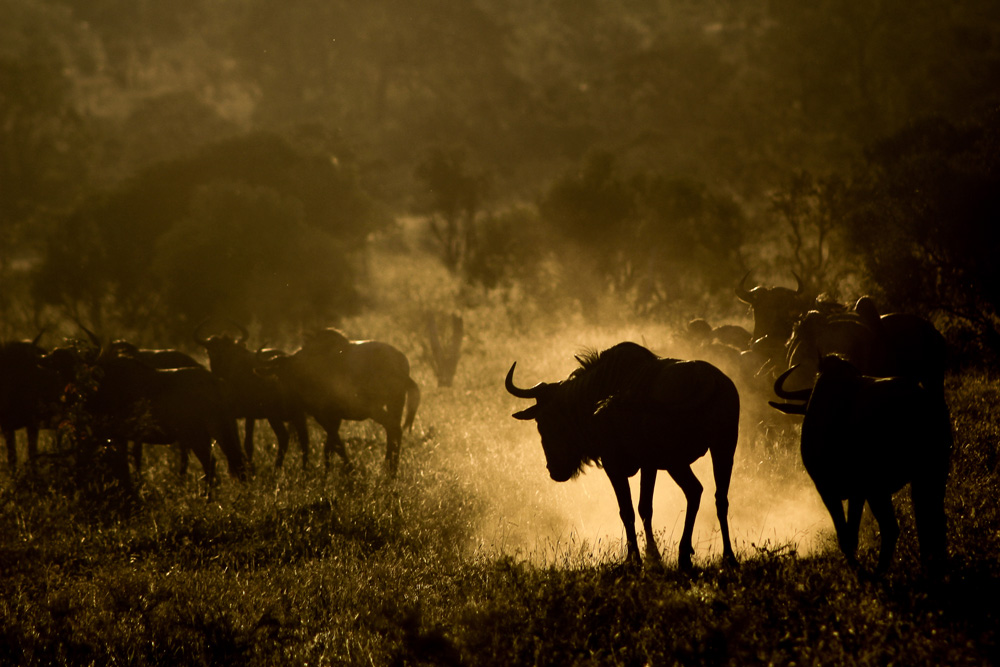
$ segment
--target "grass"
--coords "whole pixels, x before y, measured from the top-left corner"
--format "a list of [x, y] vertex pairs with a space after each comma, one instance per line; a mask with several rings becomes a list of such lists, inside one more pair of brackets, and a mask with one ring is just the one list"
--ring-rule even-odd
[[[710, 475], [698, 474], [706, 483], [694, 573], [676, 570], [677, 519], [684, 509], [669, 478], [659, 482], [654, 520], [665, 563], [638, 571], [624, 568], [613, 493], [599, 470], [563, 486], [547, 480], [535, 430], [508, 417], [517, 401], [504, 393], [500, 379], [515, 357], [524, 383], [565, 376], [573, 360], [511, 343], [511, 349], [470, 348], [454, 390], [437, 389], [423, 377], [424, 401], [415, 431], [406, 437], [399, 480], [388, 482], [382, 476], [383, 435], [370, 424], [351, 424], [343, 430], [363, 472], [355, 476], [301, 469], [294, 444], [283, 471], [272, 470], [273, 446], [268, 428], [258, 429], [258, 474], [244, 485], [226, 478], [209, 498], [202, 491], [195, 462], [186, 479], [177, 479], [175, 454], [166, 448], [150, 449], [141, 500], [125, 515], [87, 504], [44, 476], [2, 474], [0, 485], [0, 664], [40, 665], [523, 664], [641, 665], [910, 664], [980, 665], [997, 661], [1000, 548], [997, 464], [999, 383], [980, 375], [951, 380], [947, 388], [957, 435], [948, 499], [951, 576], [946, 582], [928, 582], [921, 574], [907, 493], [897, 499], [903, 534], [891, 572], [878, 582], [859, 579], [844, 565], [797, 461], [794, 427], [746, 424], [730, 497], [740, 568], [722, 567], [713, 526]], [[869, 562], [878, 546], [876, 527], [866, 519], [863, 544]], [[576, 349], [565, 339], [546, 342], [559, 350]]]

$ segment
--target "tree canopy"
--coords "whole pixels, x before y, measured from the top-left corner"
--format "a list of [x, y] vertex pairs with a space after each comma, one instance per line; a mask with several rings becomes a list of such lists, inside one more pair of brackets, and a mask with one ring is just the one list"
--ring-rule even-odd
[[36, 281], [36, 294], [45, 302], [63, 306], [77, 319], [95, 326], [135, 326], [138, 321], [154, 321], [169, 331], [190, 326], [208, 315], [248, 318], [279, 315], [295, 322], [322, 317], [335, 320], [357, 306], [357, 291], [354, 283], [357, 260], [350, 257], [380, 223], [375, 206], [362, 191], [350, 169], [321, 154], [303, 153], [275, 134], [257, 133], [212, 144], [193, 156], [155, 165], [106, 193], [95, 196], [62, 221], [48, 240]]

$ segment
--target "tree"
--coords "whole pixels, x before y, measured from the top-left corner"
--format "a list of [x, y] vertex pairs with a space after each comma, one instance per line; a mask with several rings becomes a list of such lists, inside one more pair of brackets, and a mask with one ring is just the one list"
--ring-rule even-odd
[[[86, 151], [89, 127], [86, 115], [81, 111], [76, 94], [76, 79], [92, 72], [100, 55], [99, 47], [87, 29], [74, 23], [68, 13], [45, 3], [28, 0], [0, 0], [0, 116], [0, 279], [4, 278], [12, 258], [30, 249], [50, 216], [74, 201], [87, 180]], [[14, 291], [8, 282], [0, 292], [0, 304]]]
[[596, 300], [611, 284], [621, 284], [627, 273], [623, 256], [635, 236], [636, 208], [634, 193], [617, 171], [613, 156], [606, 152], [596, 152], [588, 156], [579, 170], [565, 174], [554, 182], [539, 202], [539, 210], [543, 218], [559, 238], [565, 252], [560, 253], [563, 263], [573, 265], [572, 283], [568, 285], [569, 291], [579, 299], [587, 317], [596, 317]]
[[265, 334], [278, 335], [307, 326], [326, 326], [357, 310], [360, 300], [356, 285], [356, 268], [341, 243], [329, 233], [305, 223], [301, 201], [267, 187], [221, 182], [195, 190], [188, 215], [176, 223], [157, 241], [153, 269], [162, 290], [163, 306], [173, 314], [173, 329], [179, 337], [205, 318], [230, 319], [240, 322], [261, 322]]
[[[157, 164], [109, 192], [92, 197], [64, 219], [48, 240], [35, 280], [37, 297], [91, 324], [123, 327], [146, 326], [173, 329], [180, 315], [165, 306], [164, 298], [179, 307], [178, 294], [162, 281], [169, 271], [152, 271], [164, 246], [159, 245], [166, 234], [173, 232], [167, 247], [181, 247], [182, 229], [197, 239], [199, 223], [223, 222], [230, 233], [229, 248], [219, 234], [195, 247], [215, 249], [222, 259], [236, 244], [247, 243], [235, 222], [220, 213], [218, 201], [228, 201], [248, 216], [253, 212], [257, 231], [292, 223], [292, 239], [302, 247], [299, 257], [323, 262], [309, 265], [303, 258], [288, 267], [295, 275], [282, 277], [295, 284], [305, 272], [326, 271], [342, 286], [355, 275], [343, 257], [360, 249], [381, 220], [372, 202], [359, 186], [353, 170], [323, 154], [302, 152], [277, 135], [258, 132], [213, 144], [192, 157]], [[212, 291], [215, 308], [234, 307], [242, 312], [242, 292]], [[181, 315], [209, 310], [209, 304], [188, 301]], [[261, 202], [263, 210], [256, 214], [245, 200]], [[218, 185], [217, 199], [203, 190]], [[160, 257], [160, 267], [178, 266]], [[332, 304], [327, 302], [321, 312], [329, 315]]]
[[593, 153], [578, 171], [569, 173], [557, 180], [539, 202], [539, 211], [560, 242], [557, 254], [572, 274], [572, 289], [587, 309], [594, 307], [596, 296], [609, 290], [622, 299], [627, 299], [638, 313], [652, 313], [667, 302], [702, 300], [707, 292], [730, 291], [734, 275], [739, 274], [743, 218], [742, 209], [729, 197], [713, 192], [700, 181], [645, 172], [627, 178], [618, 172], [614, 159], [609, 153]]
[[128, 176], [159, 163], [190, 156], [206, 146], [240, 134], [238, 127], [219, 116], [217, 111], [190, 92], [171, 92], [150, 97], [138, 103], [120, 125], [116, 125], [112, 136], [108, 137], [110, 160], [118, 164], [122, 172]]
[[1000, 156], [996, 149], [1000, 136], [1000, 110], [996, 109], [982, 117], [961, 124], [934, 117], [913, 125], [874, 146], [869, 152], [866, 168], [855, 176], [848, 195], [852, 205], [846, 220], [852, 250], [864, 259], [871, 289], [883, 299], [885, 307], [948, 316], [959, 327], [973, 332], [994, 355], [1000, 353], [1000, 267], [995, 254], [1000, 244]]
[[426, 216], [433, 242], [445, 267], [454, 274], [464, 271], [470, 256], [475, 250], [477, 216], [483, 203], [486, 186], [486, 176], [468, 172], [461, 154], [435, 149], [416, 167], [415, 174], [425, 187], [424, 199], [418, 207], [418, 212]]
[[842, 229], [845, 212], [846, 185], [841, 177], [834, 175], [824, 178], [816, 178], [807, 172], [801, 171], [793, 175], [785, 188], [772, 195], [771, 207], [784, 224], [783, 229], [787, 230], [787, 244], [791, 252], [789, 259], [796, 273], [804, 282], [809, 292], [816, 293], [824, 292], [836, 299], [839, 282], [851, 268], [843, 268], [843, 257], [838, 258], [832, 250]]
[[638, 222], [630, 249], [628, 265], [632, 268], [631, 284], [636, 288], [636, 306], [642, 311], [651, 312], [667, 303], [705, 301], [708, 296], [731, 295], [733, 277], [743, 269], [740, 254], [744, 238], [745, 217], [741, 208], [731, 197], [711, 191], [703, 182], [688, 178], [641, 174], [633, 180], [638, 210]]

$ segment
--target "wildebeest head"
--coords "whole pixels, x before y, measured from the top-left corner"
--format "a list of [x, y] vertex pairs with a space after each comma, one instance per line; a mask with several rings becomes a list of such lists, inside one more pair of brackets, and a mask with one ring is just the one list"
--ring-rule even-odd
[[805, 292], [804, 286], [799, 276], [795, 274], [797, 285], [795, 290], [784, 287], [772, 287], [756, 286], [748, 290], [745, 284], [751, 273], [747, 271], [735, 290], [737, 298], [751, 306], [754, 322], [751, 346], [755, 347], [768, 342], [773, 342], [783, 346], [791, 333], [793, 325], [809, 307], [809, 300]]
[[[797, 363], [785, 371], [775, 380], [773, 388], [777, 396], [788, 401], [796, 401], [796, 403], [780, 403], [768, 401], [772, 407], [788, 414], [795, 414], [804, 415], [807, 411], [809, 402], [812, 396], [814, 388], [789, 389], [784, 386], [787, 379], [800, 368]], [[828, 354], [819, 358], [816, 366], [817, 376], [822, 376], [826, 384], [853, 382], [858, 381], [861, 376], [860, 370], [852, 363], [838, 354]]]
[[205, 349], [208, 355], [213, 372], [225, 376], [231, 375], [235, 369], [243, 370], [246, 358], [251, 355], [245, 344], [249, 336], [247, 329], [242, 325], [234, 321], [231, 323], [238, 329], [239, 333], [235, 338], [227, 333], [208, 335], [204, 333], [207, 323], [207, 319], [197, 326], [194, 333], [194, 341]]
[[515, 419], [536, 421], [546, 459], [547, 468], [552, 479], [558, 482], [568, 481], [578, 475], [586, 464], [594, 460], [586, 454], [584, 427], [575, 411], [566, 399], [564, 383], [539, 383], [530, 388], [519, 388], [512, 382], [516, 362], [510, 368], [505, 381], [506, 390], [515, 397], [536, 400], [536, 404], [513, 414]]

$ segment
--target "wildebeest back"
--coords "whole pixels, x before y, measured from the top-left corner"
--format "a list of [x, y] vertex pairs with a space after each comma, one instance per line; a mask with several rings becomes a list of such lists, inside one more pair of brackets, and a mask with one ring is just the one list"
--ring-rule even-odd
[[[690, 463], [704, 455], [710, 442], [728, 433], [735, 439], [739, 416], [739, 399], [735, 384], [723, 373], [706, 361], [682, 361], [671, 359], [657, 359], [637, 378], [634, 391], [611, 397], [597, 414], [598, 434], [604, 442], [603, 462], [623, 456], [621, 464], [628, 468], [635, 467], [630, 461], [631, 441], [648, 441], [652, 434], [664, 434], [660, 452], [666, 461]], [[646, 450], [644, 455], [648, 457], [651, 451]]]

